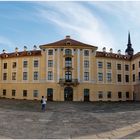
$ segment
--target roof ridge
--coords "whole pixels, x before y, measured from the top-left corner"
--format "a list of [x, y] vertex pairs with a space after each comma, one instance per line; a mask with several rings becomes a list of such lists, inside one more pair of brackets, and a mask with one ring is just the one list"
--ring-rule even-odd
[[82, 42], [74, 39], [71, 39], [70, 37], [68, 38], [62, 39], [51, 43], [45, 44], [39, 46], [41, 49], [48, 46], [82, 46], [93, 47], [97, 49], [97, 46], [95, 46], [85, 43]]

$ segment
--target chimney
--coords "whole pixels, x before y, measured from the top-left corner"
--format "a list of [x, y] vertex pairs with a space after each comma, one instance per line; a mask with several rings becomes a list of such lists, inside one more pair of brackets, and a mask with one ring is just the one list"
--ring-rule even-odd
[[3, 53], [6, 53], [6, 51], [7, 50], [3, 49]]
[[102, 50], [104, 51], [102, 52], [106, 52], [106, 48], [104, 46]]
[[118, 54], [121, 54], [121, 50], [118, 50]]
[[70, 39], [70, 35], [68, 35], [67, 34], [66, 39]]
[[27, 46], [24, 46], [24, 51], [27, 51]]
[[33, 47], [35, 51], [37, 48], [37, 46], [35, 45]]
[[111, 47], [110, 49], [110, 53], [113, 53], [113, 49]]
[[16, 52], [18, 52], [18, 48], [16, 46], [15, 51]]

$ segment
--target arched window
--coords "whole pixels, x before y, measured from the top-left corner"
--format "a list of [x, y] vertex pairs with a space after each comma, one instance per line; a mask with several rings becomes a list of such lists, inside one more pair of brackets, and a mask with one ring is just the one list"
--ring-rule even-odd
[[72, 58], [70, 57], [66, 57], [65, 60], [65, 67], [72, 67]]
[[65, 50], [65, 55], [72, 55], [72, 50], [68, 49]]

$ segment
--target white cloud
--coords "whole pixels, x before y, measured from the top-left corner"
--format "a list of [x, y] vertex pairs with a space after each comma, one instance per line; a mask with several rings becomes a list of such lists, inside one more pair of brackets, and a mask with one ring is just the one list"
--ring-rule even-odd
[[79, 40], [86, 43], [92, 44], [98, 46], [100, 50], [105, 46], [108, 48], [112, 48], [115, 49], [115, 44], [113, 38], [109, 29], [101, 19], [94, 14], [94, 10], [90, 11], [90, 9], [82, 4], [83, 3], [73, 2], [45, 2], [43, 3], [38, 3], [39, 6], [40, 4], [40, 8], [37, 9], [38, 16], [40, 17], [47, 22], [50, 21], [56, 26], [58, 26], [60, 32], [63, 34], [69, 33], [73, 35], [72, 38]]
[[[114, 38], [115, 38], [116, 34], [118, 38], [115, 39], [116, 45], [118, 42], [118, 44], [121, 48], [120, 44], [122, 43], [122, 47], [123, 45], [123, 44], [127, 43], [126, 36], [124, 39], [123, 37], [123, 33], [125, 37], [126, 32], [130, 31], [131, 33], [132, 44], [135, 51], [136, 52], [140, 51], [139, 48], [140, 41], [139, 38], [140, 34], [139, 30], [140, 26], [140, 17], [139, 19], [140, 13], [140, 1], [123, 1], [115, 2], [117, 1], [113, 1], [111, 2], [87, 2], [91, 5], [95, 7], [100, 11], [104, 12], [104, 14], [111, 18], [116, 19], [113, 21], [114, 20], [109, 20], [112, 21], [107, 23], [110, 23], [110, 26], [113, 26], [114, 22], [118, 25], [115, 29], [114, 27], [110, 30], [114, 30]], [[124, 48], [123, 48], [124, 50], [126, 49]]]
[[[104, 11], [109, 14], [116, 17], [117, 18], [122, 22], [124, 22], [125, 25], [129, 24], [131, 22], [133, 22], [133, 26], [134, 25], [140, 26], [140, 18], [138, 18], [140, 14], [140, 1], [118, 1], [120, 2], [116, 1], [111, 1], [109, 2], [87, 2], [90, 4], [95, 6], [101, 10]], [[128, 22], [127, 23], [127, 24], [123, 21], [130, 21]]]
[[[79, 40], [86, 43], [92, 44], [98, 47], [100, 51], [104, 46], [108, 48], [106, 49], [112, 48], [115, 52], [119, 49], [125, 50], [126, 45], [127, 41], [127, 33], [129, 29], [132, 35], [132, 42], [134, 48], [135, 46], [135, 51], [139, 51], [138, 47], [140, 42], [139, 39], [140, 34], [138, 30], [140, 26], [140, 18], [138, 18], [140, 14], [140, 2], [138, 1], [117, 1], [99, 2], [95, 1], [85, 2], [58, 2], [54, 1], [52, 2], [37, 2], [38, 6], [37, 9], [37, 13], [38, 17], [42, 19], [42, 21], [50, 22], [55, 25], [53, 26], [60, 32], [58, 33], [63, 35], [63, 36], [68, 34], [72, 36], [72, 38]], [[104, 18], [101, 17], [104, 16]], [[135, 34], [132, 33], [135, 32]]]

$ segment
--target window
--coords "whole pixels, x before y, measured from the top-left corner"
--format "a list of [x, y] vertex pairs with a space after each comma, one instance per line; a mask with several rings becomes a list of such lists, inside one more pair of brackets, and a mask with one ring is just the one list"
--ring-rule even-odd
[[12, 90], [12, 96], [16, 96], [16, 90]]
[[48, 60], [48, 67], [53, 67], [53, 60]]
[[6, 89], [3, 89], [3, 96], [6, 96]]
[[72, 55], [72, 51], [70, 49], [66, 49], [65, 51], [65, 55]]
[[109, 62], [107, 62], [107, 69], [111, 69], [111, 63]]
[[23, 68], [27, 68], [28, 64], [28, 61], [23, 61]]
[[34, 60], [34, 67], [38, 67], [38, 60]]
[[48, 55], [53, 55], [53, 50], [48, 50]]
[[126, 92], [126, 98], [129, 98], [129, 92]]
[[129, 65], [125, 65], [125, 71], [129, 71]]
[[18, 63], [14, 62], [12, 64], [12, 68], [16, 68], [17, 64]]
[[84, 68], [89, 68], [89, 61], [88, 60], [84, 60]]
[[98, 68], [103, 68], [103, 63], [102, 62], [98, 62]]
[[103, 93], [104, 92], [100, 91], [98, 93], [98, 98], [101, 99], [103, 98]]
[[135, 74], [133, 74], [133, 82], [135, 82]]
[[140, 71], [138, 74], [138, 79], [140, 82]]
[[107, 94], [107, 98], [111, 98], [111, 91], [108, 91]]
[[132, 70], [135, 70], [135, 64], [132, 65]]
[[87, 81], [89, 80], [89, 72], [84, 72], [84, 80]]
[[3, 80], [7, 80], [7, 73], [3, 73]]
[[125, 82], [129, 82], [129, 75], [125, 75]]
[[117, 70], [121, 70], [121, 64], [117, 64]]
[[38, 80], [38, 76], [39, 78], [38, 73], [36, 70], [34, 73], [34, 80]]
[[111, 81], [111, 73], [107, 73], [107, 81]]
[[99, 81], [103, 81], [103, 73], [98, 73], [98, 79]]
[[69, 80], [69, 82], [72, 81], [72, 72], [70, 71], [66, 71], [65, 74], [65, 79], [68, 83]]
[[65, 67], [72, 67], [72, 58], [70, 57], [66, 57], [65, 60]]
[[16, 72], [12, 72], [12, 80], [16, 80]]
[[23, 90], [23, 97], [27, 97], [27, 90]]
[[84, 56], [89, 56], [89, 51], [88, 50], [84, 50]]
[[118, 98], [122, 98], [122, 92], [118, 92]]
[[52, 71], [48, 71], [48, 80], [53, 80], [53, 75]]
[[121, 76], [121, 74], [119, 74], [117, 75], [118, 81], [119, 82], [121, 82], [122, 81]]
[[3, 66], [4, 69], [7, 69], [7, 63], [4, 63]]
[[23, 80], [27, 80], [27, 72], [23, 72]]
[[33, 90], [33, 97], [38, 97], [38, 90]]

